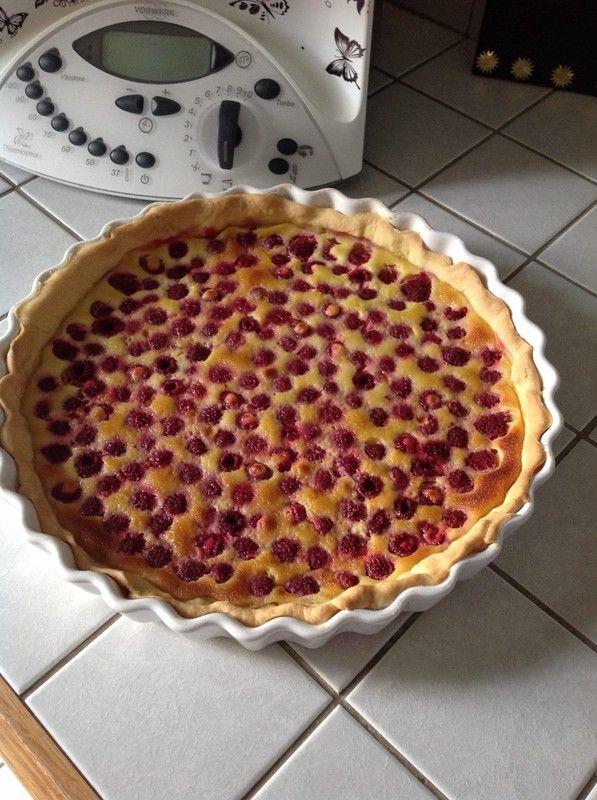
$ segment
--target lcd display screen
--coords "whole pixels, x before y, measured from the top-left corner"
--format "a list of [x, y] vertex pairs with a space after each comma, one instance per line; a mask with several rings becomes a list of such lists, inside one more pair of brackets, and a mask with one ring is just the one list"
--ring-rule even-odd
[[101, 63], [106, 71], [134, 80], [148, 82], [181, 82], [196, 79], [207, 75], [210, 71], [212, 47], [211, 40], [199, 34], [187, 35], [140, 32], [121, 29], [106, 29], [102, 32], [101, 51]]

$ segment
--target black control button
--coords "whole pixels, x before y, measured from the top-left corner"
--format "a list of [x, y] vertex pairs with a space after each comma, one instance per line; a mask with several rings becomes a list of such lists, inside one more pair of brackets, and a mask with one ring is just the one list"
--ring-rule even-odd
[[144, 97], [139, 94], [127, 94], [116, 99], [115, 103], [118, 108], [127, 112], [136, 114], [140, 114], [143, 112], [144, 102]]
[[157, 96], [152, 98], [151, 109], [153, 115], [158, 116], [172, 115], [180, 111], [181, 107], [179, 103], [171, 99], [163, 97]]
[[50, 98], [46, 97], [38, 102], [36, 106], [36, 109], [39, 114], [43, 116], [49, 116], [54, 113], [55, 107]]
[[281, 154], [289, 156], [293, 155], [297, 152], [298, 146], [297, 142], [290, 138], [283, 138], [278, 141], [277, 146], [278, 150]]
[[90, 142], [87, 149], [89, 153], [93, 156], [100, 157], [105, 155], [107, 151], [107, 147], [102, 138], [96, 138]]
[[27, 62], [19, 67], [16, 71], [16, 74], [19, 79], [26, 82], [30, 81], [35, 77], [35, 72], [30, 62]]
[[128, 163], [130, 157], [125, 147], [121, 145], [110, 152], [110, 159], [115, 163], [121, 165]]
[[138, 166], [144, 169], [152, 168], [155, 164], [155, 156], [148, 152], [142, 152], [137, 154], [135, 160]]
[[74, 145], [79, 146], [84, 145], [87, 141], [87, 135], [81, 126], [73, 130], [69, 135], [69, 141]]
[[68, 119], [64, 113], [61, 113], [51, 119], [51, 127], [55, 130], [59, 132], [65, 131], [70, 127], [70, 123]]
[[56, 48], [52, 48], [41, 55], [38, 61], [39, 66], [43, 71], [53, 73], [59, 70], [62, 66], [62, 61], [59, 52]]
[[269, 170], [273, 173], [277, 175], [281, 175], [286, 173], [289, 169], [289, 163], [285, 159], [279, 158], [274, 158], [268, 163]]
[[43, 88], [39, 82], [40, 81], [33, 81], [25, 87], [25, 95], [31, 99], [38, 99], [43, 96], [44, 93]]
[[276, 98], [280, 94], [281, 88], [279, 84], [275, 80], [269, 79], [260, 79], [255, 83], [254, 90], [258, 97], [269, 100]]

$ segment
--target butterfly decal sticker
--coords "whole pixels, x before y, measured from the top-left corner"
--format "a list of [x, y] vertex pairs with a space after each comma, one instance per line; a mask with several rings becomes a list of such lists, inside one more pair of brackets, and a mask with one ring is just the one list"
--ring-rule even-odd
[[[359, 14], [360, 14], [363, 9], [365, 5], [365, 0], [356, 0], [356, 7]], [[350, 3], [352, 1], [350, 0], [346, 0]]]
[[39, 8], [40, 7], [48, 1], [46, 0], [35, 0], [35, 8]]
[[247, 11], [251, 15], [257, 15], [260, 20], [269, 22], [275, 20], [276, 16], [284, 16], [289, 10], [289, 3], [285, 0], [231, 0], [229, 5], [243, 11]]
[[21, 12], [8, 16], [2, 7], [0, 5], [0, 34], [5, 30], [12, 37], [14, 37], [22, 27], [23, 24], [28, 15], [27, 13]]
[[365, 48], [361, 47], [356, 40], [351, 40], [336, 27], [334, 34], [336, 46], [340, 57], [335, 59], [325, 68], [327, 72], [338, 77], [342, 77], [345, 81], [354, 83], [359, 90], [358, 77], [357, 71], [353, 65], [353, 59], [360, 58], [364, 56]]

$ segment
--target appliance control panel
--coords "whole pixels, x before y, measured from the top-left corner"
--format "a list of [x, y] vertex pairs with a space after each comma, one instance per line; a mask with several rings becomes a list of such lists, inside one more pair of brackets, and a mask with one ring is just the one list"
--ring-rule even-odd
[[[199, 5], [167, 4], [171, 14], [148, 19], [144, 8], [127, 3], [91, 6], [40, 34], [36, 41], [21, 51], [0, 80], [0, 157], [43, 175], [107, 193], [152, 198], [178, 198], [194, 190], [219, 191], [244, 182], [266, 187], [286, 180], [306, 188], [333, 182], [347, 176], [334, 151], [333, 132], [320, 109], [310, 103], [292, 78], [266, 49], [240, 28]], [[362, 139], [354, 162], [360, 167]]]

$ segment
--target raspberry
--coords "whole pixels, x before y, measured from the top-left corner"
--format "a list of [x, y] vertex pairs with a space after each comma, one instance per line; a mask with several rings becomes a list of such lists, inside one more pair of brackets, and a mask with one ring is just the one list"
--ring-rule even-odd
[[171, 258], [176, 259], [182, 258], [186, 255], [188, 251], [188, 247], [185, 241], [177, 240], [176, 241], [170, 242], [168, 246], [168, 252]]
[[259, 545], [251, 537], [240, 537], [233, 542], [234, 549], [238, 557], [244, 560], [255, 558], [259, 550]]
[[382, 332], [376, 329], [366, 329], [362, 334], [364, 339], [371, 345], [379, 345], [384, 340], [384, 336]]
[[[88, 380], [90, 381], [85, 381], [82, 387], [82, 391], [85, 396], [91, 398], [96, 397], [102, 393], [106, 389], [106, 385], [103, 381], [95, 380]], [[118, 393], [122, 387], [114, 387], [113, 392]]]
[[252, 359], [253, 363], [256, 367], [263, 367], [271, 365], [275, 360], [275, 353], [268, 349], [262, 349], [255, 352]]
[[139, 489], [134, 492], [131, 498], [131, 502], [134, 507], [140, 510], [147, 511], [153, 510], [157, 503], [156, 495], [151, 491], [143, 489]]
[[360, 390], [367, 391], [372, 389], [375, 387], [376, 383], [374, 376], [370, 373], [363, 370], [359, 370], [353, 375], [352, 382], [355, 387]]
[[467, 519], [467, 514], [461, 510], [450, 508], [444, 510], [443, 519], [448, 528], [459, 528], [463, 526]]
[[226, 243], [222, 240], [217, 238], [208, 238], [206, 243], [207, 251], [212, 254], [219, 254], [224, 251], [226, 247]]
[[309, 448], [305, 450], [303, 454], [305, 459], [311, 462], [317, 462], [322, 460], [325, 456], [325, 452], [322, 448], [317, 445], [314, 445]]
[[291, 239], [288, 245], [288, 249], [289, 253], [304, 262], [310, 258], [315, 250], [316, 246], [316, 238], [312, 235], [297, 235]]
[[438, 477], [443, 475], [443, 469], [440, 463], [434, 458], [415, 458], [412, 463], [411, 470], [412, 474], [417, 477]]
[[297, 397], [297, 401], [302, 403], [306, 403], [310, 404], [315, 402], [321, 395], [320, 391], [313, 387], [305, 387], [298, 392]]
[[171, 328], [171, 332], [174, 336], [182, 338], [191, 334], [195, 329], [195, 325], [188, 317], [184, 317], [174, 321]]
[[279, 483], [279, 488], [282, 494], [289, 496], [295, 492], [301, 487], [301, 483], [298, 479], [293, 476], [288, 475], [282, 478]]
[[493, 393], [488, 391], [484, 391], [476, 394], [474, 398], [475, 402], [480, 406], [484, 408], [491, 408], [499, 404], [500, 400], [499, 396]]
[[290, 502], [284, 510], [284, 515], [288, 521], [293, 524], [297, 524], [305, 520], [307, 516], [307, 514], [305, 506], [297, 502]]
[[187, 451], [194, 455], [199, 456], [204, 454], [207, 452], [207, 448], [203, 440], [198, 436], [193, 436], [187, 441], [186, 446]]
[[154, 468], [163, 468], [170, 465], [174, 457], [174, 453], [171, 450], [163, 449], [161, 450], [155, 450], [151, 452], [148, 458], [148, 465]]
[[253, 501], [254, 497], [254, 491], [250, 484], [243, 482], [244, 483], [239, 483], [233, 486], [231, 492], [232, 500], [235, 505], [244, 505]]
[[121, 476], [126, 480], [133, 482], [137, 482], [142, 479], [145, 473], [145, 467], [141, 464], [137, 462], [131, 462], [124, 465], [121, 470]]
[[464, 448], [468, 447], [468, 433], [462, 428], [458, 426], [452, 426], [447, 433], [447, 442], [451, 447]]
[[394, 444], [396, 448], [402, 452], [413, 454], [417, 452], [419, 448], [419, 442], [412, 434], [401, 434], [395, 439]]
[[84, 452], [75, 458], [74, 464], [77, 474], [82, 478], [88, 478], [100, 472], [103, 465], [103, 460], [101, 454], [97, 451], [90, 450]]
[[341, 474], [353, 475], [359, 467], [360, 463], [359, 457], [353, 453], [349, 453], [345, 454], [341, 454], [337, 459], [334, 465]]
[[443, 504], [445, 496], [443, 490], [433, 484], [425, 484], [419, 489], [418, 498], [418, 504], [430, 506], [440, 506]]
[[383, 489], [383, 482], [380, 477], [364, 473], [358, 477], [358, 479], [356, 483], [357, 489], [360, 494], [369, 499], [375, 497], [380, 494]]
[[188, 288], [185, 284], [181, 283], [174, 283], [169, 286], [166, 293], [169, 299], [180, 300], [187, 296], [189, 292]]
[[482, 471], [495, 468], [498, 464], [498, 460], [494, 451], [490, 450], [480, 450], [469, 454], [466, 459], [466, 465], [476, 471]]
[[245, 449], [247, 453], [254, 455], [259, 453], [263, 451], [267, 446], [267, 442], [264, 437], [256, 434], [252, 434], [246, 437], [245, 444]]
[[440, 363], [435, 359], [428, 356], [424, 356], [418, 359], [417, 363], [420, 370], [426, 373], [431, 373], [435, 372], [440, 369]]
[[170, 548], [161, 544], [156, 544], [149, 548], [145, 557], [149, 566], [153, 568], [160, 568], [166, 566], [171, 560], [172, 556], [172, 552]]
[[91, 496], [83, 502], [80, 508], [81, 513], [85, 516], [103, 516], [104, 512], [104, 507], [102, 502], [97, 496]]
[[235, 444], [236, 438], [233, 432], [225, 429], [219, 429], [215, 435], [214, 442], [217, 447], [224, 448], [229, 447]]
[[289, 391], [292, 387], [292, 383], [290, 379], [286, 376], [280, 376], [275, 378], [273, 382], [273, 387], [276, 392], [285, 392]]
[[204, 482], [202, 489], [205, 497], [209, 498], [213, 498], [221, 496], [222, 492], [222, 488], [218, 481], [214, 478], [210, 478]]
[[65, 420], [51, 420], [48, 425], [48, 430], [55, 435], [63, 436], [71, 432], [71, 426], [69, 422]]
[[493, 385], [499, 381], [501, 377], [501, 373], [499, 371], [482, 368], [479, 374], [482, 381]]
[[209, 278], [209, 273], [206, 272], [199, 269], [194, 269], [191, 273], [191, 278], [197, 283], [201, 285], [207, 282]]
[[355, 266], [361, 266], [369, 261], [371, 257], [371, 248], [363, 242], [356, 242], [352, 247], [348, 255], [348, 261]]
[[382, 509], [378, 509], [373, 515], [369, 521], [368, 526], [368, 530], [369, 534], [382, 534], [389, 526], [391, 521], [388, 513]]
[[223, 552], [225, 545], [225, 540], [223, 535], [219, 534], [209, 534], [211, 535], [200, 536], [195, 540], [200, 550], [205, 558], [213, 558], [219, 555]]
[[509, 412], [498, 412], [493, 414], [487, 414], [480, 417], [475, 421], [474, 425], [477, 430], [492, 440], [506, 435], [511, 419]]
[[406, 421], [412, 420], [414, 418], [414, 414], [412, 406], [408, 403], [400, 403], [393, 406], [392, 411], [392, 415], [399, 419]]
[[275, 585], [273, 579], [266, 575], [260, 575], [252, 579], [249, 583], [249, 591], [253, 596], [260, 597], [266, 596], [271, 592]]
[[315, 517], [312, 521], [314, 527], [317, 533], [321, 535], [324, 535], [328, 533], [332, 530], [334, 524], [332, 520], [328, 517]]
[[[147, 341], [148, 341], [149, 347], [153, 350], [159, 350], [165, 348], [169, 340], [168, 336], [164, 333], [155, 333], [150, 335]], [[134, 347], [135, 351], [145, 352], [145, 349], [141, 350], [141, 346]]]
[[149, 324], [154, 326], [158, 326], [164, 324], [168, 318], [167, 312], [163, 309], [159, 307], [150, 307], [145, 311], [143, 316], [145, 321]]
[[345, 398], [347, 405], [352, 408], [360, 408], [363, 404], [362, 399], [357, 391], [354, 391], [347, 394]]
[[442, 441], [429, 441], [423, 445], [423, 452], [427, 455], [443, 462], [448, 462], [450, 458], [450, 450], [448, 444]]
[[295, 560], [299, 552], [300, 546], [298, 541], [286, 537], [282, 537], [273, 542], [271, 549], [275, 556], [283, 563], [290, 563]]
[[454, 340], [460, 339], [466, 337], [466, 330], [460, 326], [456, 326], [447, 330], [446, 334], [449, 339]]
[[173, 520], [171, 516], [162, 513], [158, 513], [150, 517], [147, 524], [151, 531], [157, 536], [161, 535], [167, 531], [171, 527]]
[[218, 527], [221, 533], [233, 536], [237, 536], [243, 531], [247, 524], [245, 515], [239, 511], [234, 509], [230, 509], [221, 513], [218, 520]]
[[421, 321], [420, 325], [423, 331], [428, 332], [435, 331], [438, 327], [438, 323], [433, 319], [429, 317], [424, 317]]
[[387, 285], [393, 283], [397, 280], [398, 276], [397, 272], [392, 266], [386, 265], [379, 271], [378, 275], [378, 279], [383, 283]]
[[259, 384], [259, 380], [254, 373], [243, 373], [239, 379], [239, 383], [241, 387], [248, 390], [256, 388]]
[[414, 348], [410, 345], [405, 343], [401, 343], [395, 348], [394, 353], [400, 358], [407, 358], [414, 354]]
[[355, 501], [348, 498], [346, 498], [341, 501], [340, 508], [341, 513], [348, 519], [355, 522], [366, 519], [366, 508], [364, 503]]
[[342, 418], [343, 414], [342, 409], [332, 403], [325, 403], [320, 410], [320, 418], [323, 422], [332, 423], [338, 422]]
[[381, 408], [377, 407], [370, 410], [369, 416], [373, 424], [377, 427], [384, 427], [387, 423], [389, 416], [387, 412]]
[[407, 532], [392, 534], [388, 541], [388, 549], [390, 553], [397, 555], [400, 557], [406, 557], [412, 555], [418, 548], [419, 542], [416, 536]]
[[442, 355], [447, 364], [454, 366], [463, 366], [467, 364], [472, 354], [467, 350], [463, 348], [455, 346], [451, 346], [442, 348]]
[[204, 563], [191, 558], [185, 558], [175, 566], [175, 572], [180, 579], [186, 582], [191, 582], [197, 580], [206, 574], [207, 570], [207, 567]]
[[121, 485], [121, 480], [115, 475], [106, 475], [101, 477], [100, 477], [97, 483], [97, 493], [103, 496], [108, 496], [118, 491]]
[[424, 542], [430, 545], [439, 545], [444, 543], [446, 537], [445, 532], [440, 530], [438, 526], [428, 521], [422, 521], [417, 523], [417, 529]]
[[160, 372], [166, 374], [170, 374], [176, 371], [177, 367], [177, 362], [173, 357], [167, 356], [159, 356], [154, 362], [155, 369]]
[[317, 368], [320, 374], [325, 377], [330, 377], [334, 375], [338, 371], [338, 366], [332, 362], [327, 360], [319, 363]]
[[408, 338], [412, 333], [412, 328], [405, 324], [398, 324], [390, 326], [389, 331], [390, 335], [394, 338], [402, 340]]
[[451, 307], [447, 307], [444, 312], [444, 314], [448, 320], [452, 321], [456, 321], [462, 319], [467, 315], [468, 311], [467, 307], [462, 307], [459, 309], [454, 309]]
[[336, 479], [328, 469], [318, 469], [313, 478], [313, 485], [319, 492], [326, 493], [333, 489], [336, 482]]
[[418, 427], [421, 432], [425, 435], [432, 435], [438, 431], [439, 425], [438, 419], [432, 414], [428, 414], [423, 417]]
[[414, 302], [423, 302], [429, 299], [431, 291], [431, 281], [428, 275], [424, 273], [420, 273], [412, 277], [403, 280], [401, 284], [401, 291], [408, 300]]
[[202, 408], [198, 415], [199, 421], [205, 424], [212, 425], [217, 425], [222, 416], [222, 410], [216, 405], [210, 405]]
[[122, 533], [127, 530], [130, 524], [130, 519], [127, 514], [117, 513], [110, 514], [105, 517], [103, 523], [103, 529], [110, 534], [115, 534]]
[[37, 386], [40, 391], [46, 392], [50, 392], [55, 390], [58, 386], [57, 382], [53, 376], [45, 376], [38, 379]]
[[161, 422], [163, 434], [167, 436], [173, 436], [180, 432], [184, 427], [184, 421], [179, 417], [172, 416], [162, 420]]
[[218, 468], [223, 472], [228, 472], [240, 469], [242, 465], [242, 458], [239, 454], [230, 452], [224, 452], [220, 457], [218, 463]]
[[259, 423], [257, 415], [250, 411], [245, 411], [236, 416], [236, 423], [238, 427], [242, 430], [253, 430], [257, 428]]
[[309, 566], [312, 570], [324, 568], [328, 566], [331, 560], [331, 556], [329, 552], [322, 548], [317, 546], [308, 548], [306, 555]]
[[355, 442], [355, 438], [353, 433], [349, 430], [345, 429], [339, 429], [334, 432], [332, 437], [334, 442], [339, 449], [345, 449], [349, 448], [353, 446]]
[[461, 493], [467, 493], [473, 490], [474, 484], [470, 477], [462, 470], [455, 470], [448, 475], [448, 486], [455, 491]]
[[86, 330], [84, 326], [78, 323], [70, 323], [66, 328], [67, 333], [73, 340], [78, 341], [84, 341], [86, 334]]
[[94, 301], [91, 305], [89, 310], [92, 316], [97, 319], [102, 317], [109, 316], [115, 309], [110, 305], [101, 301]]
[[377, 461], [382, 460], [386, 453], [386, 449], [384, 445], [378, 442], [367, 442], [364, 447], [365, 454], [371, 459]]
[[469, 411], [463, 404], [458, 401], [449, 401], [447, 405], [449, 411], [454, 417], [461, 418], [468, 417]]
[[297, 376], [306, 374], [309, 369], [308, 365], [302, 360], [297, 358], [290, 361], [287, 366], [288, 371], [293, 375]]
[[54, 339], [52, 346], [52, 351], [55, 356], [61, 360], [70, 361], [74, 359], [78, 352], [78, 348], [65, 340], [61, 339]]
[[412, 382], [410, 378], [400, 378], [390, 383], [390, 388], [396, 396], [401, 398], [405, 398], [409, 395], [412, 390]]
[[348, 275], [348, 279], [353, 283], [362, 284], [372, 279], [372, 274], [369, 270], [361, 268], [352, 269]]
[[34, 411], [35, 415], [39, 418], [43, 419], [47, 419], [51, 410], [51, 404], [46, 400], [41, 400], [36, 403]]
[[372, 554], [366, 559], [365, 566], [366, 572], [369, 577], [376, 580], [385, 580], [394, 570], [394, 565], [392, 561], [382, 554]]
[[121, 540], [118, 551], [131, 556], [142, 552], [145, 546], [145, 537], [140, 533], [133, 534], [129, 533]]
[[163, 506], [166, 512], [170, 515], [175, 516], [185, 513], [188, 507], [188, 502], [186, 496], [181, 493], [174, 493], [167, 496], [164, 501]]
[[395, 515], [399, 519], [411, 519], [417, 511], [417, 503], [412, 499], [404, 497], [398, 497], [394, 504]]
[[55, 499], [61, 502], [66, 503], [74, 502], [80, 498], [82, 491], [78, 483], [71, 481], [65, 481], [55, 485], [51, 491], [51, 496]]
[[276, 415], [279, 421], [284, 425], [290, 425], [294, 423], [296, 419], [296, 412], [294, 408], [289, 405], [284, 405], [277, 411]]
[[290, 593], [299, 596], [303, 596], [313, 594], [319, 592], [319, 586], [317, 582], [313, 577], [305, 575], [299, 575], [290, 579], [285, 585], [285, 589]]
[[344, 589], [347, 589], [358, 584], [359, 580], [358, 576], [350, 572], [346, 571], [341, 571], [336, 573], [336, 577], [339, 582]]

